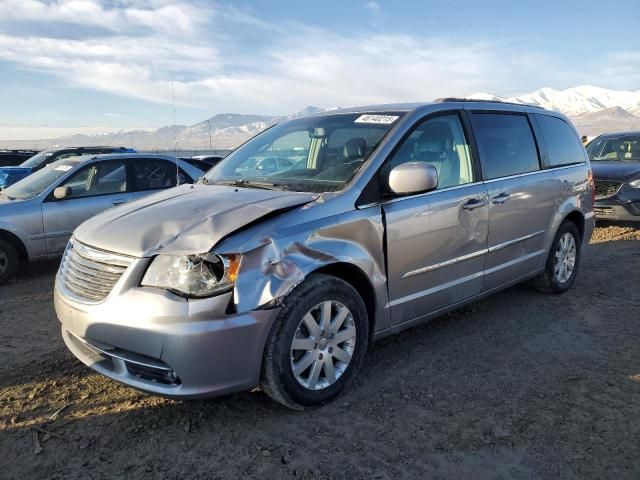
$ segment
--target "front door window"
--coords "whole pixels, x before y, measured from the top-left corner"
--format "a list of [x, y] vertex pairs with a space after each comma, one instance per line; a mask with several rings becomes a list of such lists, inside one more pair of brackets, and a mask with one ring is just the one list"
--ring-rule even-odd
[[92, 196], [112, 194], [126, 192], [127, 188], [126, 170], [124, 162], [120, 161], [106, 162], [97, 163], [87, 166], [71, 177], [59, 187], [70, 187], [70, 192], [66, 199], [79, 198]]

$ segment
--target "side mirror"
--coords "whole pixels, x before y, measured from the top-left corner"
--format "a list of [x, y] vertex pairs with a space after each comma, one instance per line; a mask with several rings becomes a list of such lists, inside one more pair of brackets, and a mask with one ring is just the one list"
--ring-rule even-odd
[[56, 199], [61, 200], [66, 198], [70, 196], [71, 194], [71, 187], [58, 187], [54, 190], [53, 194]]
[[405, 195], [425, 192], [437, 188], [438, 182], [438, 175], [435, 167], [424, 162], [407, 162], [394, 167], [389, 174], [388, 184], [391, 190], [395, 193], [401, 195]]

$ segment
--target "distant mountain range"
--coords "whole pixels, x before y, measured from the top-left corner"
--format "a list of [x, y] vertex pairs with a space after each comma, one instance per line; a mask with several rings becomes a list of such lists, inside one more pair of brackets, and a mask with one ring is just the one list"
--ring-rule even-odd
[[[32, 141], [1, 141], [0, 147], [9, 148], [29, 148], [36, 144], [41, 148], [52, 148], [66, 146], [110, 145], [132, 146], [140, 150], [173, 150], [176, 138], [178, 149], [209, 150], [209, 129], [211, 129], [211, 144], [214, 150], [225, 150], [232, 149], [269, 126], [286, 119], [320, 112], [326, 110], [318, 107], [310, 106], [296, 113], [288, 116], [255, 115], [228, 113], [216, 115], [208, 119], [190, 126], [183, 125], [167, 126], [154, 130], [136, 130], [98, 135], [77, 135]], [[564, 90], [557, 90], [550, 88], [543, 88], [530, 93], [513, 97], [502, 97], [485, 93], [474, 93], [467, 98], [505, 101], [518, 103], [538, 105], [548, 109], [560, 111], [570, 117], [581, 135], [594, 136], [607, 131], [640, 130], [640, 91], [616, 91], [593, 86], [578, 86]]]
[[581, 134], [592, 136], [609, 131], [632, 130], [640, 130], [640, 90], [634, 91], [616, 91], [593, 86], [579, 86], [563, 90], [557, 90], [550, 88], [543, 88], [530, 93], [514, 97], [504, 97], [483, 93], [472, 94], [468, 98], [504, 101], [542, 106], [547, 109], [559, 111], [570, 117]]
[[287, 119], [316, 113], [326, 110], [313, 106], [309, 106], [299, 112], [288, 116], [277, 116], [229, 113], [218, 114], [208, 119], [190, 126], [184, 125], [166, 126], [153, 130], [133, 130], [95, 135], [78, 134], [64, 137], [24, 141], [20, 140], [0, 141], [0, 148], [31, 148], [36, 143], [40, 149], [59, 148], [67, 146], [83, 146], [98, 145], [134, 147], [139, 150], [173, 151], [176, 146], [180, 150], [189, 150], [208, 151], [210, 143], [209, 130], [211, 134], [211, 142], [212, 150], [228, 150], [232, 149], [269, 126]]

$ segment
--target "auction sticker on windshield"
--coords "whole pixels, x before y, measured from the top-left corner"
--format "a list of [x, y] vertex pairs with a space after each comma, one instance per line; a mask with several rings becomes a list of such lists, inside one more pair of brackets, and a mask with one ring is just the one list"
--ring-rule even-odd
[[365, 114], [357, 118], [354, 122], [357, 123], [385, 124], [390, 124], [399, 118], [398, 116], [390, 115]]
[[64, 172], [68, 171], [74, 167], [71, 165], [60, 165], [55, 167], [55, 170]]

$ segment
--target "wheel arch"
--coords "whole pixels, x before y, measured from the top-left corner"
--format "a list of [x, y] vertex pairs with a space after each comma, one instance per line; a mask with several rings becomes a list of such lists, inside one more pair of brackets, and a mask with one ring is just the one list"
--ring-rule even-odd
[[351, 285], [358, 293], [364, 302], [367, 312], [370, 335], [375, 331], [376, 305], [376, 296], [374, 287], [364, 271], [357, 266], [353, 264], [345, 262], [336, 262], [321, 267], [307, 274], [320, 273], [333, 276], [342, 280]]
[[578, 231], [580, 235], [581, 242], [584, 238], [585, 228], [585, 218], [581, 211], [573, 210], [566, 215], [560, 223], [560, 226], [564, 221], [569, 221], [575, 224]]
[[15, 246], [18, 252], [20, 262], [24, 263], [28, 262], [29, 258], [28, 252], [23, 242], [18, 236], [13, 233], [9, 231], [4, 229], [0, 229], [0, 238], [1, 238], [9, 242], [14, 246]]

